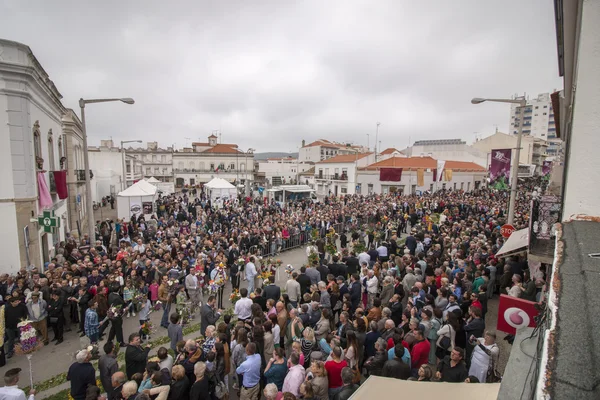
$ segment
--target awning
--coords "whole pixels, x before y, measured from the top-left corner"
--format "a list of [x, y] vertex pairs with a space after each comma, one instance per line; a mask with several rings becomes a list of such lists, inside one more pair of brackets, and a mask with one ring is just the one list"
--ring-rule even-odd
[[500, 387], [500, 383], [489, 383], [483, 384], [461, 383], [429, 382], [408, 381], [392, 378], [386, 378], [372, 375], [366, 380], [350, 398], [350, 400], [366, 400], [392, 398], [392, 393], [402, 393], [402, 398], [421, 398], [423, 393], [427, 393], [429, 398], [434, 398], [442, 400], [465, 400], [469, 399], [486, 400], [493, 400], [497, 399]]
[[496, 258], [502, 258], [507, 257], [526, 250], [528, 246], [529, 242], [529, 228], [525, 228], [517, 231], [514, 231], [508, 239], [496, 254]]

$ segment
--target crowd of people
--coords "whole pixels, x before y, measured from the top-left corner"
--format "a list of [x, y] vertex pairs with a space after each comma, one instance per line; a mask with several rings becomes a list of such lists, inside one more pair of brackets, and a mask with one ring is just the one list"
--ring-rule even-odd
[[[98, 366], [102, 388], [97, 386], [89, 350], [80, 350], [68, 373], [73, 399], [97, 399], [105, 391], [109, 399], [221, 399], [234, 390], [241, 399], [295, 399], [348, 399], [368, 374], [421, 381], [482, 382], [497, 380], [498, 347], [495, 333], [484, 326], [488, 299], [500, 292], [535, 298], [540, 286], [527, 273], [527, 263], [517, 258], [506, 261], [494, 256], [504, 243], [499, 230], [505, 220], [508, 194], [481, 189], [473, 192], [443, 191], [419, 196], [383, 195], [328, 197], [321, 202], [299, 201], [285, 206], [242, 197], [225, 203], [217, 210], [202, 192], [190, 197], [187, 193], [161, 197], [157, 203], [157, 213], [148, 221], [141, 217], [125, 221], [99, 223], [95, 240], [84, 237], [79, 243], [71, 237], [57, 249], [56, 256], [42, 268], [23, 268], [16, 276], [0, 276], [0, 294], [4, 303], [5, 344], [0, 351], [0, 366], [13, 355], [20, 320], [29, 319], [44, 343], [62, 344], [65, 331], [75, 330], [103, 349]], [[307, 243], [307, 265], [295, 266], [282, 290], [272, 279], [265, 286], [260, 283], [261, 255], [281, 251], [294, 234]], [[141, 329], [124, 338], [122, 318], [137, 316], [142, 327], [154, 309], [163, 313], [161, 323], [170, 339], [170, 346], [159, 348], [155, 357], [149, 358], [150, 346], [142, 347], [149, 333]], [[183, 340], [180, 306], [185, 303], [191, 317], [200, 315], [202, 340]], [[524, 191], [518, 195], [515, 227], [527, 227], [529, 201]], [[224, 313], [223, 289], [226, 284], [240, 291], [232, 313]], [[323, 240], [336, 226], [337, 252], [326, 252]], [[125, 372], [121, 371], [115, 354], [125, 347]], [[16, 373], [4, 378], [8, 388]], [[48, 328], [55, 334], [49, 341]]]

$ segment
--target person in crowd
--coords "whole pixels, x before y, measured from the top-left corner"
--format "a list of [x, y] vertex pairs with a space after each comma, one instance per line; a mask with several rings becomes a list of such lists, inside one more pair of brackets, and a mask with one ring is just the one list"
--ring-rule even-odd
[[33, 400], [36, 393], [36, 391], [33, 387], [29, 391], [29, 395], [27, 398], [24, 391], [18, 387], [18, 384], [20, 376], [21, 368], [13, 368], [6, 371], [4, 375], [4, 380], [5, 386], [0, 388], [0, 398], [8, 400], [21, 400], [25, 399], [29, 400]]
[[274, 352], [272, 358], [270, 358], [265, 369], [264, 374], [267, 384], [275, 384], [278, 391], [283, 391], [283, 384], [288, 371], [287, 359], [285, 358], [285, 354], [283, 348], [277, 348]]
[[184, 367], [180, 365], [175, 365], [172, 369], [172, 381], [170, 389], [168, 395], [168, 400], [189, 400], [190, 384], [188, 377], [186, 375]]
[[261, 372], [261, 355], [256, 353], [256, 344], [251, 342], [246, 345], [246, 359], [240, 366], [236, 368], [236, 373], [242, 376], [242, 386], [240, 396], [240, 400], [258, 400], [260, 393], [260, 387], [259, 387]]
[[[305, 381], [303, 384], [309, 382], [310, 384], [310, 389], [312, 392], [311, 397], [316, 400], [329, 400], [329, 393], [328, 391], [329, 387], [328, 374], [323, 362], [319, 360], [311, 362], [310, 370], [307, 371]], [[302, 384], [298, 392], [302, 395]]]
[[497, 368], [499, 353], [499, 348], [496, 342], [496, 334], [488, 330], [483, 337], [478, 338], [473, 335], [469, 338], [469, 342], [474, 346], [468, 375], [476, 377], [481, 383], [485, 383], [489, 370], [493, 371]]
[[29, 320], [32, 322], [32, 325], [41, 336], [44, 345], [48, 345], [49, 342], [48, 337], [48, 333], [47, 320], [48, 314], [47, 307], [47, 302], [41, 298], [41, 292], [37, 291], [33, 291], [30, 298], [27, 302], [27, 308]]
[[342, 386], [333, 397], [333, 400], [348, 400], [354, 393], [358, 389], [358, 385], [354, 383], [354, 373], [352, 369], [348, 367], [344, 367], [341, 372], [342, 380], [343, 385]]
[[71, 381], [70, 395], [75, 400], [85, 400], [88, 386], [94, 386], [96, 382], [95, 370], [90, 362], [91, 358], [91, 353], [87, 350], [80, 350], [76, 356], [76, 362], [71, 365], [67, 374], [67, 381]]
[[406, 348], [400, 343], [395, 345], [393, 349], [394, 353], [394, 358], [386, 360], [382, 370], [381, 376], [386, 377], [399, 379], [404, 380], [408, 380], [411, 376], [411, 367], [406, 363], [403, 360]]
[[101, 383], [109, 398], [113, 395], [112, 377], [119, 370], [119, 366], [118, 362], [114, 353], [115, 349], [114, 343], [107, 341], [103, 347], [104, 355], [99, 358], [98, 363], [98, 369]]
[[289, 357], [287, 362], [288, 368], [288, 372], [284, 380], [282, 391], [291, 393], [295, 396], [299, 396], [299, 390], [300, 386], [305, 379], [306, 374], [304, 367], [300, 363], [300, 358], [298, 352], [293, 352]]
[[148, 344], [142, 349], [140, 336], [138, 332], [134, 332], [129, 337], [129, 339], [125, 354], [126, 373], [129, 380], [136, 373], [144, 373], [149, 352], [152, 347]]
[[464, 356], [464, 350], [459, 347], [454, 347], [449, 356], [444, 357], [437, 366], [436, 378], [443, 382], [455, 382], [453, 383], [463, 382], [468, 376], [466, 365], [463, 360]]

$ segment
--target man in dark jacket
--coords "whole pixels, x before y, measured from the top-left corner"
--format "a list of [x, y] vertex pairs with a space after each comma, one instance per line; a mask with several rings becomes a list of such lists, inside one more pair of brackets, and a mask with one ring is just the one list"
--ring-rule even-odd
[[9, 302], [5, 308], [5, 330], [7, 338], [8, 352], [6, 356], [7, 358], [11, 358], [14, 353], [14, 347], [15, 341], [19, 340], [19, 330], [17, 325], [20, 321], [28, 318], [28, 311], [26, 305], [22, 302], [20, 297], [11, 297]]
[[148, 343], [144, 348], [140, 347], [141, 339], [138, 332], [134, 332], [129, 337], [129, 343], [126, 348], [125, 358], [127, 378], [130, 380], [135, 373], [144, 373], [147, 362], [148, 354], [152, 346]]
[[87, 388], [96, 384], [96, 380], [94, 367], [90, 364], [91, 356], [90, 352], [86, 350], [82, 350], [77, 353], [76, 358], [76, 362], [71, 365], [67, 374], [67, 381], [71, 381], [71, 386], [70, 393], [74, 400], [85, 400]]
[[353, 383], [354, 373], [350, 367], [346, 367], [342, 369], [341, 376], [343, 385], [341, 388], [335, 395], [332, 400], [348, 400], [356, 391], [359, 386]]
[[264, 292], [263, 295], [265, 299], [273, 299], [275, 302], [279, 301], [281, 295], [281, 291], [280, 287], [275, 284], [274, 282], [270, 282], [270, 284], [264, 288]]
[[329, 265], [329, 272], [336, 277], [341, 275], [342, 276], [346, 276], [346, 269], [347, 269], [345, 264], [339, 262], [339, 257], [335, 254], [332, 259], [333, 263]]
[[[267, 309], [266, 304], [267, 300], [264, 296], [263, 289], [259, 288], [256, 288], [254, 292], [255, 294], [254, 299], [253, 297], [252, 302], [260, 305], [263, 312], [267, 312]], [[269, 287], [265, 287], [265, 292], [266, 290]], [[277, 289], [279, 289], [278, 286]], [[277, 300], [278, 302], [278, 297]]]
[[[300, 274], [298, 276], [297, 281], [300, 285], [301, 289], [301, 293], [302, 295], [309, 292], [311, 281], [310, 277], [306, 274], [306, 267], [302, 266], [300, 270]], [[300, 301], [302, 301], [301, 298]]]
[[217, 322], [220, 317], [221, 313], [215, 309], [216, 298], [214, 295], [210, 295], [206, 303], [201, 307], [201, 332], [206, 332], [206, 328], [211, 325], [213, 325]]
[[[123, 324], [122, 315], [120, 315], [110, 320], [111, 328], [109, 334], [108, 341], [112, 341], [115, 337], [122, 347], [124, 346], [123, 335]], [[108, 296], [108, 304], [109, 308], [114, 307], [124, 312], [123, 308], [125, 305], [123, 298], [116, 292], [111, 288], [111, 292]]]
[[48, 319], [53, 329], [54, 337], [51, 341], [56, 341], [56, 345], [57, 345], [63, 342], [63, 334], [65, 321], [64, 312], [64, 301], [59, 290], [54, 290], [51, 295], [51, 299], [48, 303]]
[[98, 366], [100, 378], [102, 385], [107, 393], [109, 400], [113, 394], [112, 377], [119, 369], [119, 366], [117, 361], [114, 352], [115, 345], [111, 342], [105, 342], [103, 349], [105, 353], [98, 361]]
[[443, 382], [448, 382], [457, 383], [464, 382], [468, 376], [468, 372], [465, 364], [463, 360], [464, 355], [463, 350], [459, 347], [455, 347], [451, 352], [450, 356], [445, 356], [438, 365], [438, 370], [436, 373], [436, 378]]
[[382, 376], [404, 380], [406, 380], [411, 377], [411, 367], [402, 361], [405, 350], [401, 342], [394, 347], [394, 358], [385, 362], [382, 372]]
[[351, 276], [351, 283], [349, 288], [349, 292], [351, 300], [352, 308], [352, 312], [358, 308], [361, 298], [361, 285], [359, 281], [360, 277], [356, 273]]
[[359, 261], [354, 251], [351, 251], [350, 255], [346, 260], [345, 258], [346, 270], [347, 275], [351, 275], [358, 272], [359, 270]]

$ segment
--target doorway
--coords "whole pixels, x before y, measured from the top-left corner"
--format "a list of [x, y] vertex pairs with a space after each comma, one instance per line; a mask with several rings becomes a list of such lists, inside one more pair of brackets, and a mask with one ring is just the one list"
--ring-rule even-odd
[[41, 238], [42, 250], [42, 256], [43, 262], [45, 265], [45, 263], [50, 261], [49, 257], [48, 238], [48, 234], [44, 233]]

